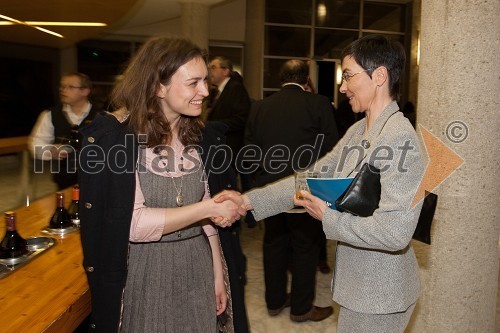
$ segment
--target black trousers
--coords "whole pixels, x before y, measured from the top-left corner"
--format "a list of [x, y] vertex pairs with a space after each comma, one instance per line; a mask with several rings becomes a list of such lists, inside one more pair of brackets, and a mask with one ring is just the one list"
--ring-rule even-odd
[[228, 268], [228, 272], [231, 292], [233, 311], [233, 321], [235, 333], [249, 333], [248, 321], [245, 303], [246, 266], [246, 258], [242, 251], [239, 234], [240, 234], [240, 221], [227, 228], [218, 228], [219, 237]]
[[287, 272], [289, 261], [291, 256], [291, 271], [292, 275], [291, 288], [291, 315], [303, 315], [312, 309], [315, 294], [316, 272], [321, 244], [321, 236], [323, 231], [321, 222], [316, 220], [306, 213], [282, 213], [265, 219], [264, 250], [265, 298], [268, 309], [277, 309], [285, 303], [287, 291]]

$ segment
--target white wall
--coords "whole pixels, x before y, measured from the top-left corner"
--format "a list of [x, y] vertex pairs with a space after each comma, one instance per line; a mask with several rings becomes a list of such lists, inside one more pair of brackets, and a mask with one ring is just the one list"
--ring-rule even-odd
[[[226, 1], [221, 4], [213, 6], [210, 10], [209, 40], [244, 42], [245, 38], [245, 28], [246, 0], [234, 0], [232, 1]], [[105, 36], [110, 39], [145, 39], [151, 36], [160, 35], [182, 36], [181, 25], [181, 18], [177, 17], [169, 20], [161, 21], [156, 24], [137, 25], [132, 27], [125, 27]]]
[[230, 41], [245, 42], [245, 28], [246, 22], [245, 18], [246, 14], [246, 0], [235, 0], [219, 5], [215, 5], [210, 11], [210, 26], [209, 39], [212, 41]]

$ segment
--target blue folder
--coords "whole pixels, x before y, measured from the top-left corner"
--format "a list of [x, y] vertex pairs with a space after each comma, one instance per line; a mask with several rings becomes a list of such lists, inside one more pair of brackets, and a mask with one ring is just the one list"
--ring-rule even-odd
[[335, 202], [340, 195], [344, 193], [344, 192], [351, 183], [353, 179], [352, 177], [350, 178], [307, 178], [307, 183], [311, 193], [315, 196], [318, 197], [326, 202], [329, 208], [337, 210], [335, 206]]

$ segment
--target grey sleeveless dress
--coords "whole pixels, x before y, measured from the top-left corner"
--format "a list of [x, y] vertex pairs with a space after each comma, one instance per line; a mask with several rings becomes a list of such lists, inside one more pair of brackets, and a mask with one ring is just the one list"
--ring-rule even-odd
[[[186, 228], [163, 236], [159, 242], [139, 243], [129, 243], [129, 264], [123, 304], [122, 332], [131, 333], [153, 333], [173, 332], [177, 333], [216, 332], [216, 314], [214, 282], [211, 249], [208, 241], [200, 225], [194, 224]], [[160, 176], [149, 171], [139, 174], [140, 185], [148, 207], [176, 207], [175, 200], [177, 195], [173, 180], [179, 189], [180, 177], [173, 178]], [[201, 180], [203, 171], [199, 167], [199, 171], [182, 176], [182, 193], [185, 205], [201, 201], [205, 191], [204, 184]]]

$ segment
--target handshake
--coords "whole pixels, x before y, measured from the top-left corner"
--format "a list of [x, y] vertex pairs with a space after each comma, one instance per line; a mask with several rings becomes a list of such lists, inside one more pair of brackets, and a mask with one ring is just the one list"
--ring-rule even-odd
[[215, 205], [214, 208], [217, 213], [210, 218], [213, 223], [223, 228], [231, 226], [235, 221], [246, 215], [247, 211], [252, 209], [252, 207], [249, 198], [244, 194], [242, 194], [236, 191], [224, 190], [216, 195], [212, 200]]
[[[254, 209], [247, 194], [242, 194], [236, 191], [224, 190], [212, 198], [211, 203], [211, 209], [208, 215], [213, 223], [220, 227], [229, 227], [242, 216], [245, 216], [248, 210]], [[324, 217], [325, 212], [328, 207], [327, 203], [321, 199], [313, 195], [309, 191], [303, 190], [299, 190], [301, 191], [293, 195], [293, 205], [303, 207], [308, 214], [317, 220], [322, 221]]]

